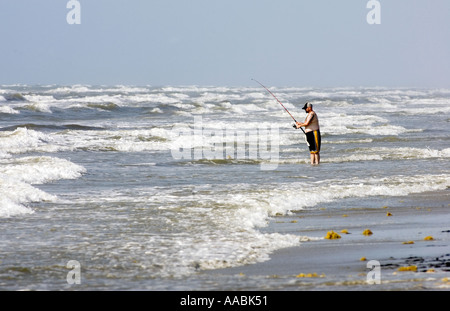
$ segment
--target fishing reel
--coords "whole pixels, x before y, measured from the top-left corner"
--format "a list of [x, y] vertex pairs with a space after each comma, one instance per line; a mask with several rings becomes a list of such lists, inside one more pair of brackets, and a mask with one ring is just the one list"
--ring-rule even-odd
[[298, 129], [296, 124], [294, 124], [293, 127], [294, 129]]

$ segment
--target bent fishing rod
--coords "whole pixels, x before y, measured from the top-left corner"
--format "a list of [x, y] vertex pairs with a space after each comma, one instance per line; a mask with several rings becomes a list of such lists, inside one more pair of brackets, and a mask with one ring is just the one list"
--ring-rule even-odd
[[[258, 83], [259, 84], [271, 94], [278, 102], [291, 117], [295, 122], [296, 124], [297, 122], [295, 118], [292, 115], [286, 108], [278, 98], [266, 87], [261, 83], [258, 81], [254, 79], [251, 79], [254, 81]], [[303, 132], [306, 136], [306, 134], [302, 127], [299, 128], [303, 131]], [[297, 128], [295, 123], [293, 127], [297, 129]]]

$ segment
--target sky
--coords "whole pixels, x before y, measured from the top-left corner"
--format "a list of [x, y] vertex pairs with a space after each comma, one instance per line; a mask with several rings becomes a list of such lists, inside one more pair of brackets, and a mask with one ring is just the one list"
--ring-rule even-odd
[[236, 86], [254, 86], [253, 78], [272, 86], [319, 87], [417, 87], [450, 88], [450, 0], [380, 0], [380, 24], [368, 24], [367, 17], [374, 7], [367, 8], [368, 0], [163, 0], [80, 0], [80, 24], [68, 24], [67, 17], [73, 7], [66, 8], [69, 0], [0, 0], [0, 84], [36, 84], [143, 85], [162, 86], [169, 85]]

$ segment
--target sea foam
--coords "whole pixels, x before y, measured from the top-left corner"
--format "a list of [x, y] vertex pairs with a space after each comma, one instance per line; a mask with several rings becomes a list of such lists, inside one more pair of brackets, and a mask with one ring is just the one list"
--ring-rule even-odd
[[81, 177], [87, 170], [83, 167], [67, 160], [51, 157], [34, 157], [12, 158], [2, 159], [0, 163], [0, 217], [6, 217], [32, 213], [33, 212], [28, 204], [39, 202], [53, 202], [57, 200], [56, 196], [49, 194], [31, 185], [38, 184], [42, 184], [62, 179], [75, 179]]

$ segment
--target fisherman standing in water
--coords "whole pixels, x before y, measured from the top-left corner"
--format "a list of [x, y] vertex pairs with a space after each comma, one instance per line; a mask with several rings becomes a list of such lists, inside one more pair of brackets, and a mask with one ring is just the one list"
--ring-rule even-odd
[[296, 122], [297, 129], [301, 127], [305, 127], [305, 132], [310, 151], [311, 157], [311, 165], [318, 165], [320, 162], [320, 156], [321, 138], [319, 122], [317, 114], [313, 110], [313, 106], [311, 103], [307, 102], [302, 109], [308, 114], [306, 118], [304, 123]]

